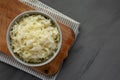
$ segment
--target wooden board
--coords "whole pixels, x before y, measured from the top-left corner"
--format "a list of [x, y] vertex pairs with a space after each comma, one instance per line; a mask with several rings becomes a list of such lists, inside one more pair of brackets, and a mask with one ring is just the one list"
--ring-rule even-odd
[[[6, 35], [7, 29], [9, 25], [9, 24], [13, 19], [14, 18], [19, 14], [25, 11], [29, 10], [33, 10], [33, 9], [29, 7], [24, 4], [19, 2], [20, 1], [14, 0], [0, 0], [0, 51], [4, 52], [6, 55], [7, 53], [7, 55], [12, 57], [7, 47], [6, 40]], [[39, 72], [41, 72], [47, 75], [52, 75], [56, 73], [59, 69], [63, 61], [68, 55], [68, 51], [73, 43], [75, 38], [73, 31], [71, 29], [65, 25], [59, 22], [58, 23], [60, 26], [62, 33], [63, 39], [62, 37], [63, 42], [62, 43], [62, 47], [59, 53], [55, 59], [49, 63], [41, 67], [31, 67], [35, 70]]]

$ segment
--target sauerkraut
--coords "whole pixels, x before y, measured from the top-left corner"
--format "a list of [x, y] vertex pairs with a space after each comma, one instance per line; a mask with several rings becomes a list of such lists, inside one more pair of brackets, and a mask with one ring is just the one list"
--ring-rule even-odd
[[58, 48], [59, 41], [60, 35], [58, 29], [52, 21], [52, 20], [41, 15], [30, 15], [25, 17], [24, 17], [20, 19], [17, 21], [16, 22], [13, 26], [12, 30], [10, 32], [10, 42], [11, 48], [12, 48], [15, 55], [25, 62], [30, 63], [39, 63], [43, 62], [47, 60], [55, 53]]

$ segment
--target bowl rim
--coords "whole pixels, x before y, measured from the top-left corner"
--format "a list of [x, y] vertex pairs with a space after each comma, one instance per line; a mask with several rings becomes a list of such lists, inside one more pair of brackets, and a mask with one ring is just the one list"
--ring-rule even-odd
[[[21, 13], [14, 18], [10, 23], [7, 30], [6, 39], [8, 50], [9, 50], [11, 55], [12, 55], [14, 59], [18, 61], [18, 62], [27, 66], [34, 67], [41, 66], [45, 65], [49, 63], [56, 58], [57, 54], [58, 55], [62, 45], [62, 33], [60, 27], [55, 19], [48, 14], [45, 13], [41, 11], [31, 10], [30, 11], [26, 11]], [[51, 56], [53, 57], [51, 57], [47, 60], [45, 62], [33, 64], [31, 63], [27, 63], [23, 61], [18, 57], [15, 55], [10, 45], [10, 34], [9, 36], [10, 32], [10, 31], [16, 20], [17, 20], [22, 17], [26, 15], [27, 14], [39, 14], [51, 19], [53, 21], [57, 28], [60, 34], [60, 42], [59, 42], [57, 51]]]

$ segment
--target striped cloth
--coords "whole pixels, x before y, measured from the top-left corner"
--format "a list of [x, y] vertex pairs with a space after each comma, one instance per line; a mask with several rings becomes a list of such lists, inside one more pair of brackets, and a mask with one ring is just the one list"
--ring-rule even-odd
[[[79, 27], [80, 23], [63, 14], [56, 10], [52, 8], [51, 7], [44, 4], [38, 0], [18, 0], [21, 2], [37, 10], [40, 10], [50, 15], [56, 19], [58, 21], [70, 27], [70, 28], [74, 31], [76, 38], [79, 32]], [[39, 78], [43, 80], [55, 80], [59, 72], [57, 74], [50, 76], [43, 75], [42, 73], [39, 73], [33, 70], [29, 67], [25, 66], [26, 65], [21, 64], [12, 58], [6, 55], [1, 52], [0, 55], [0, 61], [1, 61], [10, 65], [17, 68], [30, 74]]]

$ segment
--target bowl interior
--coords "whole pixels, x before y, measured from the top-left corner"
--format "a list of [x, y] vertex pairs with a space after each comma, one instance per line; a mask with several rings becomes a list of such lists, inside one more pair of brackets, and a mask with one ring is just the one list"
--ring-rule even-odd
[[[28, 11], [21, 13], [21, 14], [14, 18], [12, 22], [10, 24], [7, 31], [6, 39], [8, 48], [12, 56], [19, 62], [27, 66], [42, 66], [49, 63], [50, 62], [56, 57], [60, 50], [62, 43], [62, 35], [61, 30], [58, 24], [54, 18], [53, 18], [49, 15], [39, 11]], [[28, 15], [32, 15], [33, 14], [39, 14], [46, 17], [51, 19], [52, 21], [53, 23], [54, 21], [55, 27], [56, 25], [60, 35], [60, 40], [58, 45], [58, 49], [56, 51], [49, 59], [44, 62], [35, 64], [29, 63], [27, 63], [23, 61], [14, 54], [13, 50], [10, 45], [10, 32], [12, 29], [12, 28], [16, 21], [20, 20], [19, 19]]]

